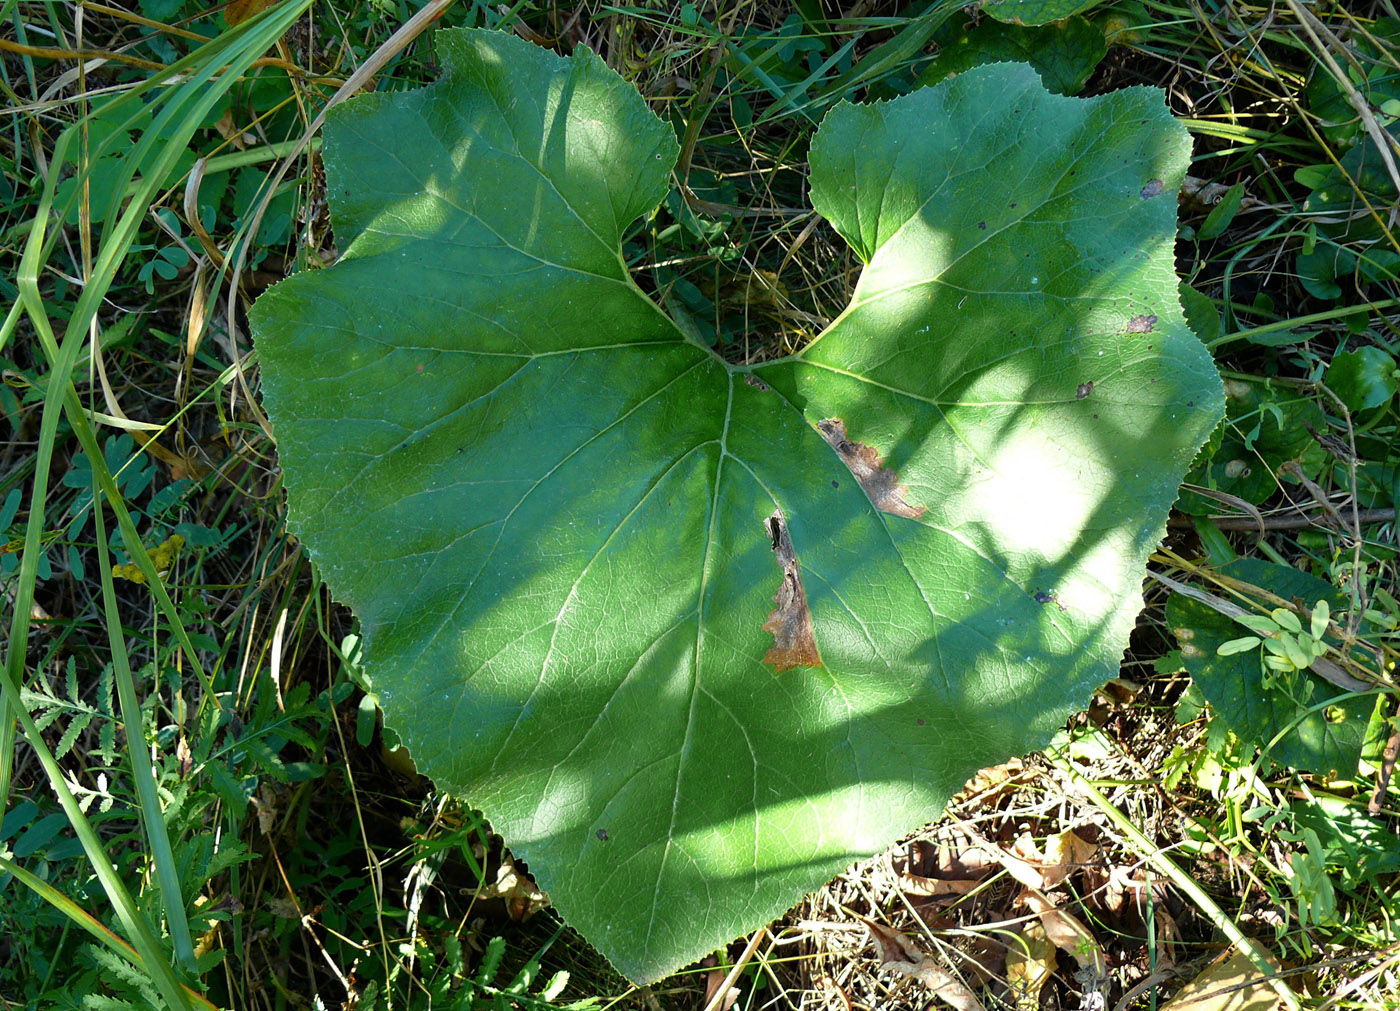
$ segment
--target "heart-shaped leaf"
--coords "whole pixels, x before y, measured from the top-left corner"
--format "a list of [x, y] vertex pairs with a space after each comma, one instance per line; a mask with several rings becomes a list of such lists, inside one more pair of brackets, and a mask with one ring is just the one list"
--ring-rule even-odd
[[1137, 610], [1144, 558], [1159, 538], [1182, 471], [1222, 411], [1221, 384], [1181, 317], [1172, 262], [1176, 193], [1190, 145], [1154, 90], [1132, 89], [1086, 102], [1049, 95], [1026, 66], [989, 66], [883, 105], [834, 109], [811, 143], [813, 202], [867, 263], [849, 308], [796, 357], [736, 367], [685, 337], [634, 284], [619, 253], [624, 228], [663, 198], [678, 144], [633, 90], [585, 48], [568, 60], [499, 33], [440, 33], [444, 78], [419, 92], [368, 95], [337, 109], [326, 127], [327, 179], [341, 262], [285, 280], [253, 307], [266, 398], [289, 488], [289, 521], [337, 595], [363, 622], [366, 673], [421, 770], [482, 809], [573, 925], [634, 980], [653, 980], [779, 913], [807, 890], [934, 816], [974, 770], [1037, 747], [1115, 670]]

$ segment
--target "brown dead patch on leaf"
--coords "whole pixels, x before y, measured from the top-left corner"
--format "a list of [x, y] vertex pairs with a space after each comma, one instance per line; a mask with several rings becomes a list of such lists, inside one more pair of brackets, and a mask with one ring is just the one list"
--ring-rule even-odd
[[774, 599], [778, 606], [769, 616], [762, 628], [774, 636], [774, 645], [763, 658], [764, 663], [773, 665], [777, 674], [793, 667], [817, 667], [821, 665], [804, 587], [801, 578], [795, 553], [786, 525], [780, 512], [775, 512], [765, 523], [776, 560], [783, 573], [783, 581]]
[[897, 473], [884, 466], [883, 460], [873, 448], [862, 443], [853, 441], [848, 437], [843, 420], [829, 417], [818, 422], [817, 428], [822, 437], [835, 451], [851, 472], [876, 507], [882, 511], [907, 518], [919, 518], [926, 512], [925, 507], [911, 505], [907, 500], [908, 488], [898, 482]]
[[1139, 314], [1130, 319], [1125, 332], [1129, 334], [1143, 334], [1152, 333], [1159, 318], [1154, 314]]

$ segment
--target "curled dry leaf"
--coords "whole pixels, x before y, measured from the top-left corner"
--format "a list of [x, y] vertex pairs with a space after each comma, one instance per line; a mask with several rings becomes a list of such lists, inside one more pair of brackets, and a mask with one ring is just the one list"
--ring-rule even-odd
[[1006, 958], [1006, 977], [1016, 996], [1018, 1006], [1039, 1006], [1040, 995], [1045, 983], [1054, 972], [1057, 947], [1047, 936], [1044, 926], [1033, 920], [1022, 929], [1020, 942], [1013, 941], [1008, 948]]
[[880, 954], [881, 967], [921, 982], [937, 997], [958, 1011], [985, 1011], [983, 1006], [965, 985], [936, 963], [901, 932], [862, 917], [858, 917], [869, 931]]
[[[702, 1006], [707, 1009], [715, 1006], [721, 1011], [730, 1011], [741, 994], [740, 989], [731, 986], [718, 1004], [712, 1004], [724, 983], [727, 974], [723, 969], [716, 967], [705, 973], [706, 988]], [[703, 962], [708, 966], [714, 966], [717, 961], [712, 955]]]
[[1043, 876], [1036, 865], [997, 846], [987, 840], [979, 839], [977, 844], [992, 857], [1017, 881], [1028, 889], [1037, 889], [1044, 886]]
[[549, 898], [534, 882], [529, 876], [520, 872], [511, 860], [505, 859], [501, 863], [495, 882], [482, 888], [478, 893], [478, 899], [503, 899], [510, 918], [515, 921], [522, 921], [549, 904]]
[[1165, 906], [1159, 906], [1155, 911], [1155, 921], [1158, 949], [1157, 964], [1160, 969], [1168, 969], [1176, 964], [1175, 955], [1176, 946], [1182, 942], [1182, 934], [1175, 920]]
[[1096, 844], [1085, 841], [1068, 829], [1051, 836], [1047, 841], [1045, 848], [1045, 861], [1042, 871], [1046, 888], [1054, 888], [1068, 878], [1072, 872], [1090, 861], [1098, 850]]
[[1096, 977], [1103, 978], [1107, 976], [1107, 964], [1102, 948], [1085, 925], [1077, 917], [1058, 907], [1045, 895], [1033, 888], [1028, 888], [1023, 897], [1027, 904], [1038, 916], [1047, 936], [1056, 946], [1070, 955], [1082, 966], [1093, 970]]

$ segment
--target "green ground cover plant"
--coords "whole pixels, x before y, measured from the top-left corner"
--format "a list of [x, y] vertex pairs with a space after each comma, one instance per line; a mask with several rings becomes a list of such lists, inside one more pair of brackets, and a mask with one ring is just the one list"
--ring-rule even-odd
[[[14, 1007], [642, 1008], [1163, 1006], [1176, 993], [1227, 988], [1261, 1007], [1398, 1007], [1396, 914], [1397, 409], [1396, 36], [1393, 4], [1067, 3], [522, 4], [374, 2], [60, 4], [1, 2], [0, 367], [0, 591], [7, 634], [0, 732], [0, 998]], [[498, 536], [510, 564], [454, 578], [449, 555], [480, 553]], [[449, 367], [454, 335], [495, 356], [486, 367]], [[1038, 181], [1038, 217], [1005, 214]], [[414, 339], [386, 352], [367, 322]], [[578, 333], [612, 333], [616, 347], [581, 350]], [[419, 635], [457, 610], [460, 632]], [[436, 682], [405, 673], [418, 648]], [[691, 708], [666, 691], [701, 684]]]

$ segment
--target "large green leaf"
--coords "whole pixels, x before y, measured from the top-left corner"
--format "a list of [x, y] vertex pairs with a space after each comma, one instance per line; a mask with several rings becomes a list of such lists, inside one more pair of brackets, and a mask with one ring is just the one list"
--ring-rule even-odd
[[632, 282], [618, 248], [625, 227], [664, 197], [677, 141], [634, 91], [584, 48], [568, 60], [499, 33], [443, 33], [443, 80], [416, 93], [366, 95], [331, 116], [324, 150], [341, 262], [282, 282], [253, 308], [265, 391], [289, 488], [290, 524], [365, 630], [365, 663], [385, 711], [424, 773], [481, 808], [574, 925], [633, 980], [652, 980], [779, 913], [807, 890], [930, 818], [977, 768], [1038, 747], [1116, 668], [1137, 610], [1144, 558], [1160, 536], [1181, 473], [1221, 413], [1221, 388], [1208, 356], [1182, 322], [1172, 264], [1176, 193], [1189, 142], [1149, 88], [1083, 101], [1049, 95], [1028, 67], [998, 64], [882, 105], [834, 109], [811, 143], [813, 202], [867, 263], [849, 309], [798, 356], [750, 367], [729, 365], [684, 337]]

